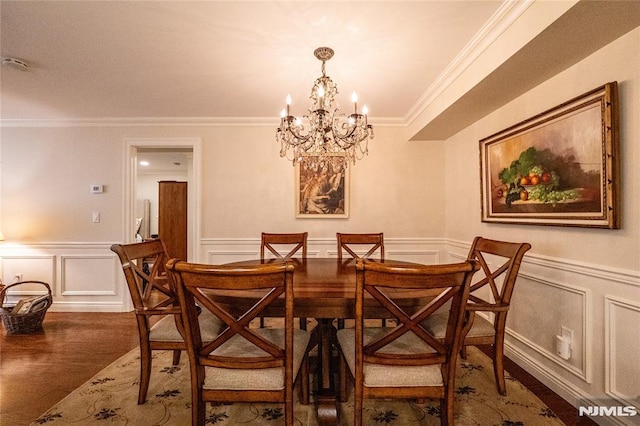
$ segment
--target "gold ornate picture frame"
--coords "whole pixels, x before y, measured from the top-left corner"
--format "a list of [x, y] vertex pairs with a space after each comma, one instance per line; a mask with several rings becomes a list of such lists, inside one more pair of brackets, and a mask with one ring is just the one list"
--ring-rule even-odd
[[322, 156], [307, 156], [297, 163], [295, 169], [295, 200], [296, 218], [348, 218], [349, 212], [349, 169], [346, 162], [346, 157], [342, 155], [324, 155]]
[[481, 209], [483, 222], [591, 227], [616, 229], [620, 227], [619, 210], [619, 154], [617, 82], [611, 82], [488, 137], [480, 140]]

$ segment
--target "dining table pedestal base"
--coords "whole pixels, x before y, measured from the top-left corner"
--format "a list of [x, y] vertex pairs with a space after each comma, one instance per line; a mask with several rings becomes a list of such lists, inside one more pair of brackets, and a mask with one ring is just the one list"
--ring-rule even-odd
[[318, 424], [322, 426], [336, 426], [338, 423], [338, 411], [337, 409], [336, 396], [327, 395], [325, 396], [316, 396], [317, 414]]
[[332, 324], [333, 319], [329, 319], [319, 318], [316, 330], [318, 349], [318, 361], [316, 374], [317, 392], [315, 397], [317, 408], [318, 424], [322, 426], [334, 426], [338, 424], [338, 413], [335, 382], [333, 374], [335, 370], [331, 365], [333, 362], [333, 350], [335, 346], [335, 335], [336, 331]]

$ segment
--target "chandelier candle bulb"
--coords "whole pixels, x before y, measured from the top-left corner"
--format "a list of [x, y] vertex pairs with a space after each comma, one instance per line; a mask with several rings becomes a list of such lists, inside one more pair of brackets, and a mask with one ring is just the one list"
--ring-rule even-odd
[[351, 99], [354, 104], [354, 113], [356, 114], [358, 113], [357, 108], [357, 104], [358, 98], [356, 93], [355, 90], [352, 94]]
[[325, 92], [323, 85], [319, 86], [318, 91], [317, 91], [320, 104], [320, 108], [323, 109], [325, 108], [325, 100], [324, 98]]

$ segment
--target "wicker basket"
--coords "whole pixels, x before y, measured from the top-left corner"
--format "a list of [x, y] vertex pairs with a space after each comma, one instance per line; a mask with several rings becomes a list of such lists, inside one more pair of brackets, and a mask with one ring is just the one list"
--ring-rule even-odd
[[[39, 281], [22, 281], [5, 286], [0, 289], [0, 315], [5, 328], [8, 334], [27, 334], [40, 329], [42, 325], [46, 312], [52, 303], [52, 293], [49, 284]], [[11, 312], [13, 307], [4, 307], [4, 304], [7, 291], [12, 287], [25, 284], [39, 284], [47, 288], [48, 294], [45, 305], [40, 309], [24, 314], [15, 314]]]

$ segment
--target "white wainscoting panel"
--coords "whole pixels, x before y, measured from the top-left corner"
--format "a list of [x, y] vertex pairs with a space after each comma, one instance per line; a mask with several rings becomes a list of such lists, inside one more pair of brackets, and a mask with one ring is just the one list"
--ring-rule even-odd
[[640, 303], [608, 295], [604, 297], [605, 307], [605, 360], [607, 368], [605, 370], [605, 388], [608, 395], [628, 405], [634, 405], [640, 412], [640, 362], [638, 354], [638, 345], [640, 341]]
[[[63, 243], [15, 244], [3, 244], [0, 248], [3, 281], [10, 282], [16, 273], [22, 273], [24, 280], [35, 280], [47, 282], [51, 287], [54, 300], [49, 311], [73, 312], [121, 312], [131, 310], [128, 291], [124, 283], [123, 273], [116, 255], [109, 250], [111, 243], [86, 243], [67, 242]], [[35, 287], [25, 292], [39, 293]]]
[[[596, 406], [609, 387], [612, 395], [623, 401], [638, 396], [638, 392], [632, 393], [629, 386], [637, 384], [638, 371], [636, 343], [639, 339], [638, 332], [639, 311], [638, 288], [640, 284], [640, 275], [637, 271], [623, 270], [568, 260], [536, 255], [535, 252], [525, 255], [518, 284], [513, 299], [526, 310], [521, 316], [510, 313], [505, 348], [505, 354], [571, 403], [590, 401]], [[562, 324], [574, 330], [574, 342], [571, 358], [565, 361], [555, 355], [555, 348], [551, 341], [555, 334], [560, 334]], [[627, 299], [608, 295], [630, 295]], [[618, 381], [612, 383], [614, 373]], [[606, 333], [614, 339], [609, 340]]]
[[[7, 285], [16, 281], [14, 277], [17, 273], [22, 275], [22, 281], [39, 281], [44, 282], [50, 285], [53, 294], [55, 297], [55, 275], [56, 271], [55, 266], [55, 256], [50, 255], [26, 254], [24, 255], [4, 255], [0, 257], [2, 274], [2, 282]], [[7, 297], [7, 303], [12, 304], [21, 297], [39, 294], [46, 290], [42, 285], [34, 284], [30, 285], [26, 284], [24, 285], [16, 286], [8, 290]]]
[[[385, 257], [391, 259], [411, 261], [419, 263], [432, 264], [441, 262], [444, 244], [442, 239], [398, 238], [385, 238]], [[220, 239], [210, 238], [201, 240], [201, 253], [205, 253], [205, 257], [202, 261], [209, 263], [218, 264], [259, 258], [261, 238], [245, 239]], [[307, 257], [324, 257], [333, 258], [337, 257], [337, 243], [335, 238], [309, 238], [307, 244]], [[366, 253], [365, 249], [362, 254]]]
[[[91, 295], [96, 296], [116, 296], [116, 277], [113, 263], [114, 257], [110, 255], [64, 255], [60, 257], [61, 261], [61, 296], [68, 296]], [[98, 277], [109, 278], [105, 280], [97, 278]]]
[[[587, 343], [591, 340], [590, 320], [591, 294], [587, 289], [529, 274], [521, 269], [513, 296], [508, 322], [507, 333], [539, 354], [588, 383], [591, 383], [591, 370], [592, 354]], [[562, 325], [574, 331], [570, 360], [565, 360], [556, 355], [556, 343], [555, 336], [560, 334]]]

